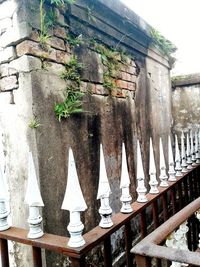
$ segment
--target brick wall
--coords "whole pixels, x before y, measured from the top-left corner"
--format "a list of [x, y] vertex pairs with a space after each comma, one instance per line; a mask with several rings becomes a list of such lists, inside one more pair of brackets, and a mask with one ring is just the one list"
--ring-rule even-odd
[[[120, 195], [119, 182], [121, 170], [121, 143], [125, 142], [128, 159], [132, 198], [136, 197], [135, 189], [136, 141], [140, 140], [146, 178], [148, 179], [149, 151], [149, 137], [152, 136], [156, 159], [157, 171], [159, 166], [159, 135], [163, 138], [165, 151], [167, 148], [167, 136], [170, 130], [171, 122], [171, 94], [169, 76], [170, 69], [167, 58], [163, 57], [160, 52], [150, 46], [151, 40], [150, 32], [151, 27], [133, 12], [127, 9], [120, 1], [112, 0], [77, 0], [75, 4], [66, 6], [62, 9], [54, 8], [57, 19], [54, 27], [50, 28], [45, 45], [41, 43], [40, 30], [39, 1], [33, 0], [6, 0], [0, 2], [0, 117], [1, 141], [4, 152], [4, 168], [9, 181], [9, 186], [11, 194], [11, 208], [14, 225], [27, 227], [27, 207], [23, 206], [27, 177], [27, 159], [28, 151], [32, 150], [38, 173], [42, 195], [45, 205], [43, 210], [44, 226], [45, 231], [66, 236], [66, 226], [68, 222], [68, 214], [60, 210], [66, 185], [67, 153], [69, 145], [73, 149], [77, 166], [81, 187], [88, 206], [88, 210], [83, 215], [86, 232], [99, 223], [98, 204], [96, 200], [99, 170], [99, 144], [103, 144], [109, 181], [112, 191], [110, 200], [113, 211], [118, 212], [120, 208]], [[60, 74], [65, 70], [65, 65], [75, 56], [84, 67], [80, 72], [80, 90], [84, 93], [83, 102], [83, 112], [58, 121], [54, 111], [54, 105], [62, 100], [69, 82], [60, 78]], [[115, 63], [118, 67], [116, 73], [109, 75], [115, 85], [110, 91], [105, 85], [105, 75], [108, 70], [109, 58], [105, 64], [105, 58], [97, 48], [99, 44], [110, 51], [115, 50]], [[47, 266], [52, 263], [56, 266], [65, 266], [65, 260], [54, 255], [48, 255]], [[29, 257], [24, 256], [19, 260], [15, 257], [18, 266], [31, 266]], [[71, 35], [76, 38], [81, 36], [83, 43], [78, 45], [72, 45], [68, 39]], [[28, 124], [36, 118], [40, 126], [36, 129], [31, 129]], [[124, 62], [122, 50], [127, 55]], [[27, 255], [24, 251], [17, 255]], [[113, 248], [117, 243], [113, 239]]]

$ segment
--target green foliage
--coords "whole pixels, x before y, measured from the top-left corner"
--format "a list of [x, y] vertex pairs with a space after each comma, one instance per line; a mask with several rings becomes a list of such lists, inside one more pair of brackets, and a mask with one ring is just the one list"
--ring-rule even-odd
[[112, 91], [113, 88], [114, 90], [115, 84], [116, 86], [115, 79], [111, 77], [110, 76], [110, 75], [107, 71], [105, 74], [104, 72], [103, 79], [104, 77], [103, 82], [103, 86], [110, 91]]
[[65, 0], [65, 3], [71, 4], [75, 4], [76, 0]]
[[80, 35], [76, 37], [72, 35], [68, 34], [66, 38], [66, 39], [69, 43], [71, 46], [75, 47], [80, 45], [83, 44], [83, 40], [82, 35]]
[[66, 97], [62, 103], [55, 104], [54, 109], [55, 113], [58, 118], [59, 121], [61, 121], [61, 118], [68, 118], [71, 114], [78, 113], [82, 112], [82, 98], [84, 94], [82, 92], [75, 90], [71, 87], [68, 87], [66, 91]]
[[47, 0], [47, 2], [50, 2], [48, 3], [53, 4], [57, 6], [61, 6], [64, 5], [64, 1], [62, 0]]
[[77, 57], [73, 56], [71, 59], [66, 65], [65, 63], [65, 70], [60, 74], [60, 78], [64, 80], [71, 80], [72, 82], [70, 86], [67, 86], [66, 91], [66, 95], [64, 101], [55, 105], [54, 108], [55, 113], [58, 118], [59, 122], [63, 118], [68, 118], [71, 114], [78, 113], [82, 112], [82, 98], [84, 94], [80, 91], [80, 85], [81, 81], [80, 76], [80, 71], [83, 67], [83, 65], [77, 61]]
[[28, 125], [31, 129], [35, 129], [39, 127], [41, 125], [36, 118], [35, 118], [31, 119], [31, 120]]
[[153, 43], [160, 51], [164, 56], [166, 56], [170, 57], [172, 53], [176, 52], [177, 48], [176, 46], [175, 46], [168, 40], [160, 34], [157, 30], [153, 29], [151, 32], [151, 36], [153, 41]]
[[104, 87], [108, 89], [111, 92], [116, 86], [115, 78], [116, 80], [121, 64], [120, 62], [121, 58], [121, 53], [113, 49], [109, 49], [103, 45], [101, 44], [97, 44], [95, 41], [94, 43], [94, 48], [97, 52], [101, 54], [101, 59], [103, 64], [107, 67], [107, 71], [104, 72], [103, 79], [104, 77], [103, 83]]
[[96, 22], [96, 20], [92, 13], [93, 8], [90, 8], [88, 5], [86, 8], [86, 13], [88, 20], [92, 22]]
[[60, 74], [60, 78], [66, 80], [71, 80], [76, 83], [75, 84], [78, 88], [80, 85], [81, 80], [80, 77], [80, 71], [83, 67], [83, 64], [79, 63], [78, 64], [77, 57], [74, 56], [69, 62], [65, 64], [65, 70]]
[[[48, 33], [51, 28], [55, 25], [57, 21], [57, 17], [53, 6], [60, 7], [63, 7], [66, 3], [70, 4], [74, 4], [75, 2], [75, 0], [40, 0], [40, 42], [44, 47], [48, 40], [50, 36]], [[48, 6], [45, 11], [44, 4], [52, 5], [52, 6]]]
[[67, 3], [70, 4], [74, 4], [76, 0], [46, 0], [47, 3], [52, 4], [58, 7], [62, 7], [63, 6]]

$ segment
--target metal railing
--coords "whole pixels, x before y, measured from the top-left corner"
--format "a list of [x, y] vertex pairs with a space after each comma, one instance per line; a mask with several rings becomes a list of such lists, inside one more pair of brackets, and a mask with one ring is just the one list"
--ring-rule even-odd
[[[198, 199], [191, 205], [179, 213], [177, 215], [176, 213], [195, 199], [200, 195], [200, 186], [199, 182], [200, 170], [200, 165], [198, 165], [187, 173], [180, 177], [176, 177], [177, 181], [173, 182], [169, 182], [169, 186], [165, 188], [163, 187], [159, 187], [159, 194], [147, 194], [148, 203], [140, 203], [136, 202], [132, 203], [133, 212], [128, 214], [118, 213], [112, 216], [113, 226], [110, 228], [104, 229], [98, 226], [82, 236], [86, 242], [82, 247], [77, 248], [73, 248], [66, 246], [70, 238], [45, 233], [41, 238], [35, 239], [27, 239], [28, 230], [12, 227], [5, 231], [0, 232], [0, 248], [2, 267], [9, 267], [8, 245], [7, 242], [9, 240], [32, 246], [33, 250], [33, 255], [34, 267], [42, 267], [41, 249], [44, 249], [60, 253], [70, 258], [72, 267], [85, 266], [90, 266], [87, 262], [87, 257], [88, 253], [101, 244], [103, 247], [103, 252], [104, 260], [103, 266], [107, 267], [112, 265], [112, 253], [111, 238], [112, 234], [116, 233], [119, 229], [123, 229], [125, 241], [124, 249], [126, 265], [127, 267], [134, 266], [134, 255], [130, 252], [135, 236], [133, 237], [132, 226], [139, 218], [139, 234], [143, 241], [132, 250], [137, 254], [137, 259], [140, 263], [139, 267], [151, 265], [141, 265], [147, 262], [146, 257], [142, 257], [138, 255], [145, 255], [147, 246], [153, 246], [155, 252], [155, 246], [159, 246], [158, 254], [153, 255], [160, 257], [168, 254], [163, 254], [165, 249], [167, 253], [171, 253], [171, 250], [157, 245], [173, 228], [165, 229], [166, 225], [168, 228], [168, 223], [161, 226], [164, 232], [162, 234], [159, 229], [155, 231], [159, 234], [159, 238], [156, 244], [149, 242], [149, 236], [147, 245], [145, 236], [154, 229], [155, 229], [173, 215], [176, 214], [174, 218], [180, 218], [174, 226], [174, 219], [170, 220], [171, 224], [174, 228], [187, 218], [185, 211], [190, 215], [200, 207], [200, 199]], [[171, 260], [181, 260], [181, 256], [177, 259], [173, 253], [169, 256]], [[147, 222], [149, 218], [153, 222], [150, 228]], [[187, 258], [188, 262], [197, 263]], [[200, 256], [195, 256], [199, 261], [200, 264]], [[191, 255], [192, 251], [187, 254]], [[181, 218], [180, 214], [184, 214]]]
[[[200, 228], [199, 222], [195, 221], [195, 217], [194, 215], [200, 208], [200, 197], [199, 197], [177, 213], [160, 226], [137, 244], [132, 248], [131, 252], [135, 254], [136, 262], [138, 267], [152, 267], [152, 259], [157, 259], [156, 264], [153, 266], [200, 266], [200, 254], [198, 250], [197, 252], [198, 247]], [[188, 240], [188, 246], [190, 250], [184, 250], [179, 248], [167, 247], [163, 245], [168, 236], [173, 232], [183, 223], [188, 220], [190, 229], [187, 236]], [[185, 265], [177, 265], [177, 263], [183, 263]], [[161, 263], [161, 258], [163, 261], [163, 265]], [[176, 263], [175, 265], [171, 264], [172, 263]], [[196, 251], [190, 251], [194, 249]]]

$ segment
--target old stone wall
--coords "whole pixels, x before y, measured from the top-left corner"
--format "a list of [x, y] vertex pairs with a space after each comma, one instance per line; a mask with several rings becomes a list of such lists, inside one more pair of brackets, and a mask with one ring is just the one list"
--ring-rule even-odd
[[[24, 204], [24, 197], [27, 179], [27, 165], [28, 151], [32, 150], [39, 178], [42, 196], [45, 204], [43, 211], [44, 225], [44, 231], [62, 235], [67, 235], [68, 213], [60, 210], [67, 181], [66, 177], [68, 150], [69, 146], [73, 148], [82, 191], [89, 209], [82, 215], [86, 232], [99, 223], [98, 204], [96, 200], [99, 174], [99, 144], [103, 144], [109, 181], [112, 189], [111, 204], [114, 213], [120, 210], [120, 195], [119, 182], [121, 170], [121, 146], [123, 140], [126, 147], [131, 185], [132, 198], [136, 197], [135, 192], [136, 140], [140, 140], [146, 178], [148, 179], [149, 137], [152, 136], [156, 158], [156, 165], [158, 170], [159, 161], [158, 144], [160, 135], [163, 139], [165, 150], [167, 152], [166, 138], [170, 131], [171, 121], [171, 96], [168, 61], [155, 49], [151, 47], [150, 26], [118, 1], [111, 0], [77, 1], [62, 8], [47, 4], [43, 6], [45, 12], [52, 10], [55, 18], [54, 23], [47, 30], [48, 34], [41, 36], [41, 26], [40, 1], [32, 0], [5, 0], [0, 2], [0, 125], [2, 133], [2, 141], [4, 153], [4, 168], [9, 184], [13, 225], [27, 227], [27, 208]], [[68, 118], [59, 121], [55, 114], [54, 109], [55, 104], [62, 102], [67, 86], [71, 85], [78, 78], [65, 79], [61, 78], [74, 57], [83, 68], [79, 71], [80, 77], [80, 91], [84, 94], [82, 104], [83, 113], [73, 114]], [[30, 259], [25, 257], [20, 262], [17, 255], [24, 255], [22, 249], [17, 247], [14, 252], [18, 249], [20, 253], [14, 253], [16, 266], [30, 266]], [[47, 266], [65, 266], [65, 260], [49, 254]]]
[[200, 74], [190, 74], [192, 75], [178, 76], [173, 78], [172, 99], [172, 108], [173, 122], [173, 126], [174, 130], [180, 133], [182, 129], [186, 131], [189, 129], [199, 127], [200, 122], [199, 118], [200, 118]]

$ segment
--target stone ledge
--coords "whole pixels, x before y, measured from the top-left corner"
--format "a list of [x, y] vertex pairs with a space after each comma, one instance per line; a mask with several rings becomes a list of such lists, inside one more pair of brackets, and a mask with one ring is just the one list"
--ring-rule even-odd
[[5, 48], [6, 49], [0, 51], [0, 64], [3, 63], [9, 62], [10, 61], [16, 58], [16, 55], [14, 47], [9, 47]]
[[181, 87], [188, 86], [196, 84], [200, 84], [200, 73], [193, 73], [195, 74], [184, 75], [176, 76], [172, 77], [172, 85], [173, 89], [175, 87]]
[[28, 40], [26, 40], [21, 43], [17, 45], [16, 49], [17, 53], [17, 56], [28, 55], [30, 55], [38, 57], [59, 63], [65, 64], [65, 63], [69, 62], [70, 58], [70, 55], [67, 53], [63, 51], [57, 50], [52, 48], [47, 51], [41, 48], [41, 46], [39, 43]]
[[18, 80], [16, 75], [12, 75], [12, 76], [5, 77], [0, 80], [0, 90], [1, 92], [10, 91], [18, 88], [19, 84], [18, 86]]

